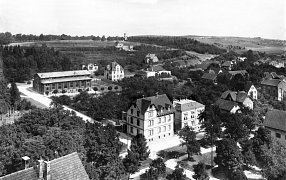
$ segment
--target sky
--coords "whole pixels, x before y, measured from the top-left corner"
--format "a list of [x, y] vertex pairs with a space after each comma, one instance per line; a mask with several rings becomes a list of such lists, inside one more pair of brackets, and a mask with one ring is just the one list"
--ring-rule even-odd
[[25, 34], [45, 34], [92, 35], [121, 36], [125, 33], [130, 36], [135, 35], [190, 35], [223, 36], [257, 37], [286, 40], [286, 0], [0, 0], [0, 32], [10, 32], [14, 34], [20, 33]]

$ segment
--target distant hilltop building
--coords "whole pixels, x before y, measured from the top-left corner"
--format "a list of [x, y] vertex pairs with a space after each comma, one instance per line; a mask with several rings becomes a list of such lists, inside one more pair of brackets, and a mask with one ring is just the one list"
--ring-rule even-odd
[[90, 63], [86, 65], [82, 65], [82, 70], [87, 70], [91, 72], [95, 72], [98, 71], [98, 67], [99, 68], [97, 64]]
[[110, 80], [113, 81], [118, 81], [123, 79], [124, 77], [124, 70], [122, 66], [116, 62], [115, 61], [107, 65], [104, 71], [104, 76], [105, 78]]
[[91, 90], [91, 74], [89, 71], [85, 70], [77, 70], [75, 71], [69, 71], [53, 72], [39, 73], [35, 74], [33, 84], [33, 88], [40, 93], [47, 95], [50, 95], [58, 93], [75, 93], [80, 92], [86, 90], [88, 91]]
[[125, 45], [121, 42], [118, 42], [118, 40], [115, 44], [115, 48], [120, 49], [118, 50], [130, 51], [134, 51], [133, 46], [134, 45]]
[[128, 39], [128, 37], [126, 33], [124, 33], [124, 41], [127, 41]]

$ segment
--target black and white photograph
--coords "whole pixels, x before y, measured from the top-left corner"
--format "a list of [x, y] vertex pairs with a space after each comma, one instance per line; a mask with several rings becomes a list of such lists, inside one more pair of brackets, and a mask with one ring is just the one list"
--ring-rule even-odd
[[84, 0], [0, 0], [0, 180], [286, 180], [286, 0]]

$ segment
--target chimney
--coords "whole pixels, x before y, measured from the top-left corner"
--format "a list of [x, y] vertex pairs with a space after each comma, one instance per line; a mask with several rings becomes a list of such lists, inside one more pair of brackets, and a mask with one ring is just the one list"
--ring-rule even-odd
[[38, 176], [39, 180], [43, 180], [44, 176], [43, 177], [44, 172], [43, 168], [44, 170], [44, 162], [41, 157], [39, 161], [38, 159], [39, 164], [38, 167], [39, 172], [38, 170]]
[[23, 161], [24, 159], [25, 165], [25, 169], [27, 169], [29, 165], [28, 160], [31, 159], [27, 156], [22, 157]]
[[45, 180], [51, 180], [50, 167], [50, 161], [44, 161], [45, 165], [45, 172], [46, 176]]

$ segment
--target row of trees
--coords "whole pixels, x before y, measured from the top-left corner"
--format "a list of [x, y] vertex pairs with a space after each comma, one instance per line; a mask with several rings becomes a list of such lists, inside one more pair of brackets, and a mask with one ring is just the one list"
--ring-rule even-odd
[[55, 50], [48, 47], [44, 45], [40, 47], [34, 47], [36, 46], [31, 47], [9, 46], [1, 47], [0, 51], [2, 51], [4, 67], [4, 73], [7, 80], [11, 82], [13, 81], [20, 82], [26, 81], [31, 79], [35, 73], [42, 72], [69, 70], [73, 69], [72, 68], [72, 64], [69, 58], [63, 54], [62, 54]]
[[212, 54], [220, 54], [226, 52], [226, 50], [218, 48], [218, 47], [213, 45], [207, 44], [202, 43], [196, 40], [190, 38], [180, 37], [173, 37], [169, 36], [163, 37], [140, 36], [131, 36], [133, 37], [129, 37], [129, 41], [145, 43], [149, 44], [153, 44], [158, 45], [165, 46], [167, 47], [194, 51], [203, 54], [207, 53]]

